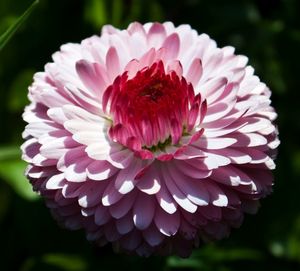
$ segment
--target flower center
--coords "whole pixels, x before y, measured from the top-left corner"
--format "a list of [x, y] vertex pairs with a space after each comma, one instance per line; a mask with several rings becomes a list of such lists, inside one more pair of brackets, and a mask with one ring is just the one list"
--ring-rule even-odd
[[197, 117], [197, 112], [199, 116], [200, 95], [195, 96], [192, 85], [187, 83], [185, 79], [177, 75], [174, 71], [166, 72], [162, 60], [149, 67], [145, 68], [137, 73], [134, 78], [128, 79], [127, 72], [116, 78], [112, 85], [107, 88], [103, 96], [103, 107], [105, 112], [110, 114], [114, 123], [110, 129], [110, 135], [113, 140], [117, 141], [126, 146], [132, 145], [136, 148], [141, 148], [153, 151], [161, 149], [170, 144], [174, 145], [178, 144], [183, 133], [189, 133], [194, 127]]

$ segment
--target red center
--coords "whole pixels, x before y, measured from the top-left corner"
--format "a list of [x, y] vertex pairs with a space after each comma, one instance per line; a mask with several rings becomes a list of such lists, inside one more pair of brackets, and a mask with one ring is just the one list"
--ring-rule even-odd
[[158, 121], [161, 117], [164, 121], [177, 118], [175, 112], [181, 110], [185, 103], [187, 103], [186, 95], [187, 89], [186, 90], [187, 85], [183, 86], [178, 76], [173, 72], [170, 74], [165, 74], [162, 62], [160, 62], [155, 64], [150, 68], [136, 74], [136, 76], [132, 79], [127, 81], [122, 88], [120, 94], [128, 103], [122, 107], [124, 113], [130, 115], [130, 120], [140, 124], [144, 120], [148, 120], [153, 124]]
[[199, 110], [200, 97], [194, 96], [194, 91], [192, 85], [187, 83], [183, 77], [180, 77], [173, 71], [166, 73], [162, 61], [153, 64], [150, 68], [145, 68], [137, 73], [132, 79], [128, 79], [127, 73], [117, 77], [112, 85], [108, 87], [103, 96], [103, 107], [105, 112], [109, 112], [112, 117], [113, 123], [110, 132], [111, 137], [122, 144], [127, 145], [132, 143], [148, 149], [158, 146], [162, 146], [167, 142], [178, 143], [184, 131], [190, 127], [189, 112], [193, 105], [198, 105]]

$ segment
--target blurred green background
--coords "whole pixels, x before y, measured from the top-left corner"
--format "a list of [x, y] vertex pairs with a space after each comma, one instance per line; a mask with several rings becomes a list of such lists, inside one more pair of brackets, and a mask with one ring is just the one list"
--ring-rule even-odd
[[[0, 53], [0, 230], [0, 270], [26, 271], [41, 270], [68, 271], [113, 270], [119, 268], [126, 270], [194, 270], [213, 271], [256, 270], [289, 271], [300, 270], [300, 206], [299, 202], [300, 186], [300, 75], [300, 0], [242, 0], [238, 1], [164, 0], [41, 0], [30, 16]], [[86, 241], [82, 231], [72, 232], [59, 228], [51, 217], [42, 200], [34, 194], [23, 176], [25, 165], [20, 159], [19, 146], [22, 142], [21, 135], [25, 125], [21, 117], [24, 106], [28, 103], [27, 97], [27, 88], [30, 84], [34, 73], [43, 69], [44, 64], [51, 61], [51, 54], [59, 49], [60, 45], [67, 42], [79, 42], [84, 38], [99, 32], [102, 25], [108, 23], [120, 27], [126, 27], [132, 21], [172, 21], [176, 24], [188, 23], [200, 33], [205, 32], [218, 42], [218, 46], [233, 45], [238, 53], [247, 55], [260, 78], [269, 85], [273, 92], [272, 101], [279, 115], [278, 121], [281, 143], [275, 176], [274, 194], [262, 201], [262, 207], [256, 216], [246, 216], [243, 226], [238, 230], [234, 230], [228, 239], [201, 247], [188, 259], [152, 257], [148, 259], [114, 254], [109, 246], [97, 250]], [[0, 35], [31, 5], [32, 0], [0, 0]]]

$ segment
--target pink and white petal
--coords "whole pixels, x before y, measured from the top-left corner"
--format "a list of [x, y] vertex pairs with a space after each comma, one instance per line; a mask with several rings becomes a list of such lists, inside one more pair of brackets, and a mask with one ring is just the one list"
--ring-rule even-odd
[[205, 186], [208, 191], [210, 195], [211, 203], [215, 206], [220, 207], [224, 207], [228, 206], [228, 199], [226, 195], [219, 186], [215, 183], [209, 180], [208, 180], [205, 185]]
[[86, 154], [84, 150], [86, 148], [83, 146], [79, 146], [68, 150], [57, 162], [57, 169], [63, 172], [67, 167], [85, 158], [86, 158]]
[[167, 167], [166, 165], [166, 170], [163, 171], [162, 174], [167, 187], [175, 201], [177, 202], [177, 204], [185, 210], [192, 213], [196, 212], [197, 208], [197, 205], [193, 204], [186, 196], [178, 187], [175, 180], [176, 176], [173, 176], [172, 171], [172, 166], [168, 165]]
[[155, 166], [155, 165], [152, 164], [150, 168], [147, 168], [145, 173], [140, 177], [138, 179], [136, 186], [139, 190], [147, 194], [152, 195], [158, 193], [161, 187], [161, 183], [158, 173], [157, 175], [157, 170]]
[[[179, 169], [176, 167], [179, 166], [175, 164], [171, 166], [169, 166], [169, 172], [174, 182], [180, 191], [182, 191], [184, 196], [192, 203], [195, 204], [199, 206], [204, 206], [209, 204], [210, 197], [208, 191], [207, 187], [203, 184], [201, 180], [191, 178], [181, 173]], [[198, 209], [196, 208], [193, 212], [189, 209], [183, 208], [187, 211], [193, 213]], [[179, 201], [178, 204], [180, 204]]]
[[32, 163], [32, 160], [37, 154], [38, 156], [39, 150], [41, 146], [38, 142], [36, 138], [30, 138], [21, 145], [22, 155], [22, 159], [27, 162], [30, 163]]
[[75, 105], [84, 108], [88, 111], [96, 115], [100, 115], [103, 114], [102, 109], [101, 101], [102, 95], [94, 96], [95, 95], [92, 96], [82, 89], [81, 89], [69, 84], [67, 84], [64, 88], [64, 89], [68, 96], [72, 98], [74, 106]]
[[168, 36], [167, 36], [162, 45], [162, 48], [165, 48], [166, 50], [165, 60], [174, 59], [176, 59], [178, 55], [180, 48], [180, 39], [177, 33], [173, 33]]
[[181, 78], [183, 73], [182, 66], [179, 60], [174, 60], [170, 61], [167, 67], [167, 72], [170, 73], [172, 72], [170, 71], [175, 71], [176, 75], [180, 78]]
[[203, 136], [193, 143], [194, 146], [196, 146], [201, 149], [209, 149], [207, 150], [214, 149], [212, 150], [220, 149], [224, 149], [230, 146], [233, 146], [238, 140], [233, 138], [225, 137], [209, 138], [205, 136]]
[[238, 164], [245, 164], [250, 162], [251, 161], [251, 157], [248, 153], [247, 151], [242, 151], [241, 149], [233, 148], [227, 147], [229, 148], [224, 149], [214, 150], [210, 150], [210, 152], [226, 158], [226, 159], [230, 159], [231, 163]]
[[[95, 126], [93, 125], [85, 123], [86, 124], [83, 123], [81, 131], [75, 132], [74, 133], [72, 137], [75, 141], [79, 143], [84, 145], [89, 146], [93, 144], [99, 144], [99, 143], [103, 144], [103, 148], [107, 148], [109, 147], [109, 143], [107, 137], [107, 135], [102, 132], [106, 128], [96, 124]], [[71, 128], [73, 128], [78, 125], [78, 127], [80, 126], [81, 122], [73, 121], [67, 121], [68, 129], [70, 129], [70, 125], [74, 126]], [[99, 130], [94, 130], [95, 128], [97, 129], [99, 126]], [[94, 126], [94, 128], [91, 128], [91, 126]], [[72, 124], [69, 123], [72, 122]]]
[[96, 63], [92, 63], [84, 59], [79, 61], [76, 64], [76, 70], [79, 77], [88, 91], [90, 95], [92, 95], [95, 97], [99, 97], [98, 93], [100, 93], [106, 89], [108, 82], [101, 69], [100, 64]]
[[172, 236], [176, 234], [179, 229], [180, 225], [180, 215], [178, 211], [172, 214], [170, 214], [166, 213], [163, 209], [159, 208], [158, 207], [155, 213], [154, 221], [157, 228], [160, 232], [166, 236]]
[[113, 144], [111, 142], [111, 148], [109, 152], [109, 155], [106, 160], [112, 164], [114, 166], [120, 169], [123, 169], [129, 166], [130, 163], [132, 163], [132, 160], [135, 159], [134, 154], [131, 150], [129, 150], [118, 144], [117, 143]]
[[40, 142], [42, 145], [40, 148], [40, 152], [43, 157], [50, 159], [57, 159], [57, 160], [62, 156], [70, 149], [78, 147], [78, 143], [74, 141], [71, 137], [67, 136], [68, 137], [53, 138], [49, 136], [45, 136]]
[[219, 169], [214, 170], [211, 176], [212, 179], [223, 184], [230, 186], [249, 185], [253, 184], [253, 180], [247, 175], [245, 171], [241, 170], [236, 166], [232, 165], [228, 165], [228, 166], [217, 168]]
[[153, 219], [155, 214], [155, 203], [152, 196], [149, 196], [139, 191], [139, 195], [138, 194], [137, 198], [133, 207], [133, 220], [135, 225], [139, 230], [143, 230], [147, 229], [152, 222]]
[[242, 133], [247, 133], [258, 132], [266, 128], [272, 127], [272, 130], [274, 129], [273, 127], [275, 127], [271, 124], [270, 120], [264, 118], [252, 117], [251, 118], [247, 117], [242, 120], [247, 124], [239, 129], [237, 130]]
[[43, 178], [46, 177], [50, 177], [56, 174], [57, 174], [57, 169], [54, 165], [54, 167], [41, 167], [30, 165], [28, 165], [27, 169], [26, 167], [25, 175], [27, 175], [32, 178], [37, 179]]
[[157, 23], [153, 23], [147, 32], [148, 49], [149, 48], [154, 47], [155, 49], [159, 49], [162, 45], [162, 44], [166, 37], [166, 32], [165, 27], [161, 24]]
[[47, 112], [47, 116], [53, 121], [58, 124], [63, 125], [65, 121], [69, 120], [67, 119], [64, 113], [64, 112], [61, 107], [53, 107], [55, 108], [51, 108], [46, 111]]
[[157, 200], [161, 208], [166, 212], [170, 214], [172, 214], [176, 212], [178, 206], [174, 199], [173, 199], [164, 182], [161, 182], [161, 187], [159, 191], [155, 194]]
[[236, 140], [236, 142], [231, 146], [234, 147], [250, 147], [265, 146], [268, 142], [266, 138], [266, 137], [257, 133], [233, 133], [229, 136], [232, 138]]
[[[189, 83], [190, 81], [194, 87], [196, 93], [198, 93], [198, 83], [201, 78], [203, 71], [203, 69], [201, 59], [197, 58], [195, 58], [191, 63], [186, 74], [185, 73], [185, 77]], [[202, 90], [200, 89], [199, 89], [200, 91]], [[201, 88], [200, 86], [199, 88]]]
[[88, 178], [92, 180], [100, 181], [105, 180], [109, 178], [115, 174], [118, 170], [118, 169], [114, 167], [109, 163], [106, 161], [99, 161], [95, 160], [97, 161], [93, 161], [87, 166], [86, 170]]
[[232, 109], [230, 113], [226, 116], [223, 118], [216, 121], [214, 121], [206, 123], [202, 123], [201, 126], [205, 129], [204, 134], [208, 137], [216, 137], [228, 134], [238, 130], [247, 125], [247, 123], [243, 121], [243, 118], [242, 118], [246, 111], [240, 111], [233, 109]]
[[122, 197], [117, 203], [110, 206], [109, 209], [110, 213], [114, 218], [119, 219], [124, 216], [131, 210], [133, 205], [135, 202], [137, 197], [137, 193], [136, 190], [133, 190], [132, 192], [126, 195], [126, 197]]
[[38, 138], [48, 133], [61, 128], [61, 126], [60, 125], [55, 123], [52, 121], [40, 121], [38, 122], [32, 122], [26, 125], [25, 130], [26, 128], [26, 133], [27, 133], [31, 136]]
[[222, 166], [225, 166], [231, 163], [231, 161], [228, 157], [221, 155], [210, 152], [205, 152], [206, 156], [203, 160], [203, 162], [209, 170], [215, 169]]
[[66, 118], [69, 120], [81, 120], [92, 124], [97, 123], [105, 123], [106, 120], [101, 116], [93, 114], [82, 108], [74, 105], [67, 104], [62, 107], [63, 110]]
[[131, 35], [135, 34], [133, 33], [137, 33], [139, 34], [145, 38], [146, 36], [146, 32], [142, 24], [138, 22], [134, 22], [130, 24], [129, 25], [127, 29], [128, 33]]
[[89, 182], [87, 183], [81, 184], [80, 188], [79, 188], [75, 194], [78, 194], [78, 203], [81, 207], [86, 208], [88, 208], [96, 206], [101, 205], [101, 199], [105, 189], [106, 189], [107, 185], [102, 183]]
[[105, 206], [110, 206], [116, 203], [121, 199], [122, 199], [124, 195], [118, 192], [115, 188], [114, 181], [114, 177], [111, 178], [113, 179], [110, 179], [108, 184], [106, 188], [103, 193], [102, 198], [102, 204]]
[[47, 180], [46, 184], [46, 188], [52, 190], [61, 189], [64, 185], [66, 181], [65, 180], [63, 172], [58, 174], [54, 175]]
[[126, 194], [130, 192], [130, 191], [134, 189], [135, 185], [138, 181], [138, 179], [136, 179], [137, 174], [147, 166], [147, 162], [145, 160], [135, 159], [134, 159], [128, 167], [121, 170], [119, 172], [115, 180], [115, 188], [122, 194]]
[[110, 155], [113, 148], [107, 141], [103, 140], [98, 140], [98, 142], [89, 144], [85, 149], [85, 151], [89, 157], [95, 160], [106, 160], [110, 162], [111, 164], [115, 166], [115, 164], [113, 163], [111, 163]]
[[177, 170], [181, 171], [183, 174], [194, 179], [204, 179], [210, 176], [212, 172], [212, 171], [205, 169], [202, 167], [201, 166], [200, 161], [196, 159], [190, 159], [186, 161], [173, 161], [173, 162], [175, 165]]
[[75, 183], [67, 182], [64, 186], [61, 191], [62, 196], [65, 198], [77, 198], [80, 193], [80, 189], [82, 188], [82, 184], [80, 183]]
[[205, 100], [206, 99], [208, 104], [210, 104], [212, 103], [221, 96], [224, 90], [224, 89], [228, 82], [227, 78], [223, 77], [216, 77], [218, 78], [213, 78], [204, 83], [199, 90], [199, 91]]
[[69, 165], [64, 171], [65, 178], [70, 182], [85, 182], [87, 179], [87, 175], [86, 170], [87, 166], [93, 161], [88, 157], [86, 157], [79, 161], [76, 161], [76, 163]]
[[203, 151], [198, 148], [194, 147], [191, 145], [186, 145], [188, 146], [183, 146], [180, 148], [178, 148], [174, 155], [174, 158], [178, 160], [183, 160], [197, 158], [205, 158], [206, 156], [206, 155]]
[[118, 53], [115, 47], [111, 46], [113, 47], [110, 47], [106, 55], [106, 63], [107, 73], [110, 79], [110, 81], [113, 81], [120, 73], [120, 63]]

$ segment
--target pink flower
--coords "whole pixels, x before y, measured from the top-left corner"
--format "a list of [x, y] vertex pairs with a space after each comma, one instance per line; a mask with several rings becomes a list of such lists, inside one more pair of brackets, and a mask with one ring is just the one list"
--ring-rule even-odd
[[29, 90], [30, 105], [25, 109], [24, 120], [28, 122], [23, 135], [25, 142], [22, 146], [23, 159], [29, 163], [26, 173], [35, 190], [43, 196], [56, 219], [68, 229], [85, 229], [88, 239], [101, 246], [109, 242], [117, 249], [142, 255], [174, 253], [184, 257], [189, 255], [193, 247], [197, 247], [200, 241], [215, 240], [228, 236], [231, 227], [240, 227], [244, 212], [255, 213], [258, 206], [258, 200], [272, 191], [272, 175], [269, 171], [275, 167], [273, 160], [279, 142], [273, 121], [277, 116], [270, 104], [270, 90], [255, 75], [245, 56], [235, 55], [233, 47], [218, 48], [215, 42], [205, 34], [199, 35], [187, 25], [175, 27], [171, 22], [141, 24], [133, 23], [125, 30], [119, 30], [111, 26], [104, 26], [101, 36], [93, 36], [77, 44], [65, 44], [53, 56], [53, 63], [46, 64], [44, 72], [37, 73]]

